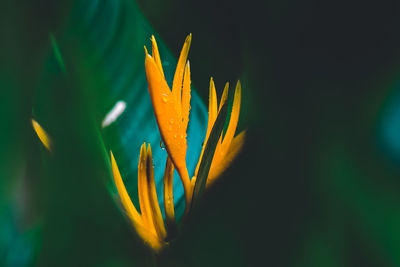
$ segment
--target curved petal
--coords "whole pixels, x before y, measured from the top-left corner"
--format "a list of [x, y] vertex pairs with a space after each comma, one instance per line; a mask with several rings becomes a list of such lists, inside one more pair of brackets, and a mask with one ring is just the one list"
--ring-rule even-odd
[[122, 205], [123, 205], [129, 217], [135, 225], [143, 225], [143, 221], [140, 214], [138, 213], [131, 200], [123, 182], [116, 162], [112, 152], [110, 150], [112, 169], [114, 181], [120, 197]]
[[228, 150], [228, 152], [222, 160], [216, 164], [211, 166], [209, 174], [207, 181], [207, 187], [212, 185], [215, 181], [222, 173], [223, 171], [229, 167], [229, 166], [237, 156], [242, 149], [245, 141], [245, 135], [246, 135], [245, 131], [243, 131], [235, 137], [232, 141]]
[[[214, 168], [220, 168], [221, 162], [224, 161], [226, 156], [228, 152], [236, 130], [238, 122], [240, 110], [241, 96], [241, 87], [240, 82], [238, 82], [236, 88], [231, 112], [230, 119], [227, 130], [223, 139], [221, 143], [222, 136], [217, 146], [211, 166], [211, 170]], [[226, 97], [225, 100], [226, 102]]]
[[204, 151], [206, 145], [211, 131], [218, 114], [218, 108], [216, 90], [213, 78], [211, 76], [210, 80], [209, 95], [209, 105], [208, 117], [207, 130], [205, 138], [203, 142], [202, 149], [200, 155], [195, 171], [194, 176], [197, 177], [200, 164]]
[[240, 109], [241, 103], [241, 85], [240, 81], [238, 81], [236, 87], [235, 92], [232, 109], [229, 124], [226, 133], [222, 142], [223, 147], [229, 148], [230, 143], [232, 140], [235, 134], [239, 118]]
[[162, 139], [171, 158], [182, 180], [185, 192], [185, 197], [187, 201], [190, 200], [190, 181], [186, 165], [186, 152], [187, 148], [186, 133], [180, 116], [176, 113], [175, 108], [176, 103], [174, 98], [170, 92], [166, 82], [161, 75], [154, 60], [150, 55], [146, 54], [145, 65], [146, 73], [148, 82], [148, 86], [156, 119]]
[[150, 246], [157, 251], [162, 247], [164, 242], [156, 235], [155, 231], [149, 228], [144, 222], [141, 215], [138, 213], [131, 200], [123, 182], [116, 162], [112, 152], [110, 150], [112, 169], [114, 180], [116, 186], [123, 206], [136, 231], [141, 238]]
[[140, 207], [144, 227], [153, 234], [156, 235], [152, 213], [152, 209], [149, 197], [149, 188], [147, 180], [148, 180], [147, 159], [147, 153], [146, 148], [144, 143], [141, 148], [138, 166], [138, 191]]
[[148, 196], [151, 210], [151, 214], [154, 227], [157, 234], [160, 239], [163, 240], [166, 238], [166, 231], [162, 215], [161, 214], [160, 208], [157, 196], [154, 177], [153, 161], [151, 147], [149, 143], [147, 150], [147, 163], [146, 161], [147, 176]]
[[191, 43], [192, 36], [190, 33], [186, 38], [182, 49], [180, 55], [176, 68], [176, 69], [173, 81], [172, 89], [172, 93], [177, 104], [176, 103], [176, 108], [178, 113], [180, 117], [182, 116], [181, 112], [182, 108], [181, 102], [182, 88], [182, 83], [184, 74], [184, 70], [186, 65], [187, 58], [188, 56]]
[[191, 87], [190, 68], [190, 64], [188, 60], [185, 69], [182, 92], [182, 116], [184, 131], [186, 132], [189, 120], [190, 105], [191, 93]]
[[[164, 78], [165, 80], [165, 76], [164, 74], [162, 65], [158, 48], [158, 46], [155, 39], [154, 35], [151, 36], [152, 48], [152, 55], [159, 69], [159, 70]], [[147, 52], [146, 53], [147, 55]]]
[[173, 177], [174, 169], [171, 158], [167, 156], [167, 162], [165, 167], [164, 178], [164, 204], [166, 221], [168, 225], [176, 224], [175, 223], [175, 213], [173, 193]]

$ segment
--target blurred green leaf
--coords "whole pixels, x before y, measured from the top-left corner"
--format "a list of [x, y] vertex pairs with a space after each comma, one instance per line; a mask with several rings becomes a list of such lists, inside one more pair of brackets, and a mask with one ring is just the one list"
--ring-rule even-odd
[[50, 34], [50, 39], [53, 50], [54, 55], [62, 72], [65, 73], [66, 73], [66, 70], [63, 58], [60, 51], [59, 47], [55, 38], [53, 34]]
[[[81, 264], [113, 260], [113, 251], [117, 251], [124, 247], [123, 251], [135, 250], [137, 255], [145, 248], [140, 239], [134, 239], [135, 234], [126, 235], [127, 229], [133, 230], [128, 222], [123, 221], [124, 217], [114, 211], [110, 205], [114, 199], [117, 204], [119, 199], [108, 168], [109, 160], [107, 150], [113, 151], [133, 202], [138, 208], [137, 179], [137, 169], [140, 147], [143, 142], [151, 143], [155, 168], [155, 177], [160, 208], [164, 209], [162, 192], [163, 174], [167, 154], [165, 150], [159, 146], [161, 140], [151, 104], [144, 67], [144, 45], [149, 45], [151, 35], [155, 33], [138, 9], [134, 2], [127, 0], [116, 1], [100, 0], [74, 1], [63, 28], [51, 35], [49, 43], [49, 55], [44, 67], [35, 98], [33, 113], [53, 139], [55, 149], [45, 181], [48, 201], [45, 203], [47, 228], [45, 228], [43, 249], [38, 262], [42, 265], [52, 265], [67, 250], [69, 260], [64, 260], [65, 264], [71, 263], [73, 259], [83, 258]], [[192, 91], [191, 113], [188, 129], [188, 141], [187, 162], [189, 173], [193, 173], [200, 154], [205, 133], [207, 120], [207, 112], [196, 92]], [[157, 37], [165, 75], [168, 82], [172, 81], [176, 64], [175, 57], [162, 42], [161, 38]], [[183, 188], [179, 179], [174, 179], [174, 197], [177, 219], [183, 214], [184, 207]], [[123, 101], [127, 107], [113, 123], [103, 128], [102, 121], [114, 106]], [[123, 243], [110, 249], [109, 241], [115, 239]], [[83, 244], [85, 251], [80, 250], [76, 243]], [[178, 54], [181, 48], [178, 44], [174, 54]], [[135, 257], [135, 253], [128, 253], [130, 258]], [[135, 261], [141, 265], [141, 257]], [[64, 75], [66, 68], [69, 75]], [[96, 244], [97, 248], [91, 248]]]
[[[176, 60], [174, 55], [178, 55], [185, 36], [178, 40], [175, 52], [171, 53], [143, 16], [134, 2], [126, 0], [118, 1], [92, 0], [90, 1], [76, 1], [71, 13], [67, 36], [74, 36], [74, 43], [81, 51], [81, 66], [66, 66], [84, 68], [88, 100], [93, 107], [97, 123], [100, 127], [102, 121], [119, 100], [126, 102], [126, 108], [115, 122], [101, 131], [107, 149], [112, 149], [116, 158], [126, 185], [135, 205], [138, 206], [137, 189], [137, 169], [140, 147], [143, 142], [150, 143], [153, 149], [153, 156], [155, 168], [155, 178], [158, 197], [163, 214], [164, 213], [162, 181], [167, 152], [159, 146], [161, 139], [159, 134], [147, 87], [147, 81], [144, 68], [144, 45], [150, 46], [150, 35], [155, 34], [158, 42], [165, 75], [168, 82], [172, 82], [176, 65]], [[193, 173], [200, 154], [207, 124], [207, 110], [197, 94], [193, 91], [192, 96], [190, 118], [188, 129], [188, 147], [186, 159], [189, 173]], [[184, 209], [183, 188], [179, 179], [174, 179], [174, 200], [176, 207], [177, 218], [181, 217]], [[111, 183], [111, 192], [116, 192]], [[63, 39], [70, 42], [70, 37]]]

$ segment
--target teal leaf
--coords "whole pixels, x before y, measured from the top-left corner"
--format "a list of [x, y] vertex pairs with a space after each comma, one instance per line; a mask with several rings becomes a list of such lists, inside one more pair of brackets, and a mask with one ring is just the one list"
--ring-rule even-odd
[[[129, 193], [136, 207], [139, 207], [137, 193], [137, 169], [140, 147], [143, 142], [150, 143], [152, 147], [155, 170], [155, 179], [160, 206], [164, 215], [163, 192], [163, 176], [167, 153], [160, 145], [161, 140], [155, 119], [147, 87], [147, 82], [144, 66], [144, 45], [150, 47], [150, 38], [153, 33], [156, 37], [159, 45], [160, 54], [167, 82], [172, 82], [176, 66], [176, 60], [174, 55], [178, 55], [185, 39], [183, 35], [174, 53], [170, 52], [145, 19], [134, 2], [126, 0], [120, 1], [94, 0], [90, 1], [76, 1], [71, 14], [67, 34], [77, 39], [78, 45], [82, 51], [82, 59], [91, 76], [90, 89], [87, 94], [95, 97], [95, 113], [97, 117], [99, 128], [104, 118], [119, 101], [126, 103], [126, 108], [112, 124], [101, 130], [106, 147], [113, 151]], [[207, 121], [207, 110], [196, 92], [192, 92], [190, 120], [188, 128], [188, 138], [187, 163], [189, 174], [193, 174], [202, 148], [201, 144], [204, 139]], [[183, 188], [180, 180], [175, 173], [174, 186], [174, 198], [177, 218], [180, 218], [184, 210]], [[115, 192], [112, 182], [109, 187]]]
[[21, 230], [20, 227], [17, 216], [10, 208], [1, 210], [0, 215], [0, 257], [2, 266], [30, 266], [33, 262], [33, 256], [35, 253], [37, 248], [38, 236], [41, 229], [37, 226], [34, 228]]

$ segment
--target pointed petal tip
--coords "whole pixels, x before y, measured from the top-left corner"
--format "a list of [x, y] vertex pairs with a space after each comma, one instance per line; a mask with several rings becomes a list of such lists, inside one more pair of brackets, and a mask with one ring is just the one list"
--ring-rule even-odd
[[237, 93], [240, 99], [241, 93], [241, 83], [239, 79], [236, 85], [235, 92], [235, 96]]
[[221, 97], [219, 106], [218, 111], [219, 112], [224, 104], [225, 104], [228, 98], [229, 84], [229, 82], [226, 82], [223, 92]]
[[147, 154], [151, 155], [152, 153], [150, 142], [147, 147]]
[[185, 42], [185, 43], [187, 46], [186, 50], [189, 51], [191, 43], [192, 38], [192, 34], [191, 33], [186, 37]]
[[157, 43], [155, 38], [153, 34], [150, 39], [152, 43], [153, 46], [157, 46]]
[[144, 142], [141, 146], [140, 151], [139, 162], [146, 154], [146, 145]]
[[144, 46], [145, 54], [146, 57], [149, 56], [151, 57], [151, 55], [149, 54], [146, 46]]
[[229, 87], [230, 83], [228, 82], [226, 82], [224, 90], [229, 90]]

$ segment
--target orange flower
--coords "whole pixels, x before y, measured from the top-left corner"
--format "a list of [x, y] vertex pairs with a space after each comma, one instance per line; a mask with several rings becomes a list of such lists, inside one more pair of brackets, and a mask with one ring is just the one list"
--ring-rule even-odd
[[[190, 180], [186, 164], [187, 138], [186, 132], [189, 120], [190, 100], [190, 66], [187, 60], [192, 35], [188, 35], [179, 58], [171, 90], [166, 82], [155, 37], [152, 35], [152, 55], [149, 55], [145, 46], [145, 66], [149, 91], [156, 119], [162, 140], [165, 145], [168, 155], [164, 175], [164, 204], [166, 221], [167, 225], [175, 223], [175, 219], [173, 199], [173, 175], [174, 167], [176, 168], [183, 184], [185, 197], [185, 211], [186, 215], [191, 205], [193, 191], [200, 163], [203, 156], [205, 145], [203, 147], [197, 167], [192, 179]], [[141, 149], [138, 171], [138, 188], [141, 216], [135, 209], [127, 193], [114, 158], [111, 152], [112, 165], [114, 178], [122, 203], [139, 235], [156, 251], [166, 244], [165, 238], [167, 234], [161, 215], [155, 188], [150, 144], [147, 151], [144, 144]], [[216, 179], [229, 165], [243, 146], [245, 134], [244, 132], [234, 137], [238, 122], [241, 102], [241, 85], [238, 81], [235, 90], [230, 120], [224, 137], [220, 136], [213, 157], [207, 180], [207, 186], [213, 183]], [[227, 102], [229, 85], [227, 82], [218, 107], [216, 91], [213, 79], [211, 77], [210, 85], [209, 116], [205, 144], [208, 140], [220, 109]]]
[[[158, 49], [154, 36], [151, 37], [152, 47], [152, 55], [150, 55], [145, 46], [145, 67], [149, 91], [156, 119], [162, 140], [165, 145], [168, 155], [164, 175], [164, 203], [166, 222], [167, 226], [175, 224], [175, 214], [173, 196], [173, 178], [174, 168], [176, 168], [184, 187], [185, 203], [185, 214], [188, 214], [191, 204], [193, 192], [203, 154], [219, 112], [228, 99], [229, 83], [225, 87], [218, 106], [217, 101], [217, 96], [213, 78], [210, 82], [209, 115], [206, 136], [197, 166], [192, 178], [190, 179], [186, 163], [187, 141], [187, 130], [189, 119], [191, 92], [190, 67], [189, 61], [187, 59], [192, 38], [190, 34], [186, 39], [181, 52], [176, 69], [171, 90], [166, 82]], [[155, 186], [152, 153], [150, 143], [147, 148], [145, 142], [141, 147], [138, 166], [138, 192], [140, 208], [140, 214], [136, 209], [131, 200], [124, 184], [113, 154], [110, 150], [112, 170], [114, 181], [123, 206], [130, 220], [140, 237], [154, 250], [158, 251], [167, 244], [168, 233], [160, 209]], [[240, 151], [244, 143], [245, 133], [241, 133], [235, 137], [239, 117], [241, 101], [241, 85], [239, 81], [235, 89], [232, 109], [228, 126], [224, 136], [220, 134], [211, 163], [207, 179], [207, 186], [211, 185], [229, 165]], [[52, 147], [51, 139], [41, 126], [32, 118], [32, 125], [41, 142], [50, 151]]]
[[191, 200], [192, 192], [189, 175], [186, 164], [187, 136], [186, 132], [189, 119], [190, 101], [190, 65], [187, 59], [191, 42], [191, 34], [186, 39], [179, 58], [171, 90], [166, 82], [156, 41], [153, 35], [151, 39], [152, 43], [152, 52], [153, 56], [149, 55], [146, 48], [145, 66], [149, 91], [156, 119], [158, 125], [162, 140], [165, 145], [167, 152], [179, 174], [183, 184], [187, 209]]

